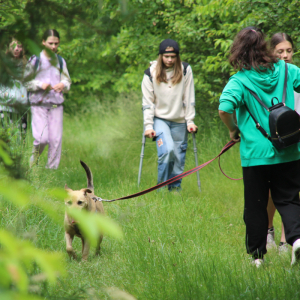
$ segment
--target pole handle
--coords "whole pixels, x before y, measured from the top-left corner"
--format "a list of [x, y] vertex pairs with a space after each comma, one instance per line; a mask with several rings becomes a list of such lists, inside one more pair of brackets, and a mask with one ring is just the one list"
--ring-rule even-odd
[[198, 129], [197, 128], [195, 132], [193, 129], [194, 128], [189, 129], [192, 130], [189, 132], [193, 134], [197, 133]]

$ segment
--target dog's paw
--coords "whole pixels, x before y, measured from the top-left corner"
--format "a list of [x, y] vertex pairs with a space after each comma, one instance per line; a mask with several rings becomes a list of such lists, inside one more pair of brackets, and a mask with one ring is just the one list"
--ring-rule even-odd
[[77, 255], [74, 250], [70, 250], [68, 251], [67, 249], [68, 256], [69, 254], [70, 259], [72, 259], [76, 260], [77, 259]]

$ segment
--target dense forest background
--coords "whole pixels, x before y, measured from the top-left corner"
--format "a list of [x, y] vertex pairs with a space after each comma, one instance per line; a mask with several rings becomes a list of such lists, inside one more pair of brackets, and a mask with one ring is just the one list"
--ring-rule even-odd
[[[139, 92], [144, 70], [148, 67], [150, 61], [156, 59], [159, 43], [166, 38], [174, 39], [180, 43], [182, 60], [191, 64], [195, 80], [197, 113], [200, 118], [212, 120], [216, 115], [219, 96], [229, 77], [235, 72], [228, 63], [228, 51], [236, 33], [246, 26], [255, 25], [261, 27], [268, 37], [277, 32], [288, 32], [295, 42], [296, 49], [300, 46], [298, 0], [269, 1], [267, 0], [255, 1], [225, 0], [182, 0], [178, 1], [164, 0], [48, 0], [1, 0], [0, 5], [0, 48], [4, 51], [10, 38], [14, 36], [25, 44], [28, 57], [40, 51], [42, 33], [47, 29], [54, 28], [60, 32], [61, 36], [60, 54], [66, 59], [73, 84], [65, 105], [65, 112], [72, 113], [90, 110], [95, 102], [113, 101], [121, 92], [130, 97], [131, 92]], [[10, 70], [2, 58], [0, 69], [2, 82], [6, 78], [5, 74]]]

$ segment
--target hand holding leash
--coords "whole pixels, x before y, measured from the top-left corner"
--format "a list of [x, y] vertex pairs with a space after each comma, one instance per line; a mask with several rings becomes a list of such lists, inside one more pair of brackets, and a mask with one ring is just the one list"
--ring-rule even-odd
[[237, 143], [238, 142], [240, 142], [240, 137], [239, 135], [240, 131], [238, 127], [237, 125], [234, 129], [235, 130], [229, 131], [231, 140], [232, 140]]

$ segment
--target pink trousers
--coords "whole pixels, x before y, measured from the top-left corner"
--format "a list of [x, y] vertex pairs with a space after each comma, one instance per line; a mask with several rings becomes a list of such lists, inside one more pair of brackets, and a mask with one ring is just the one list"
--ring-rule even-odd
[[33, 149], [33, 156], [37, 156], [41, 154], [48, 143], [48, 160], [46, 168], [54, 169], [58, 168], [60, 162], [62, 141], [63, 123], [63, 106], [61, 105], [56, 107], [45, 107], [33, 106], [31, 107], [32, 119], [32, 133], [34, 138]]

